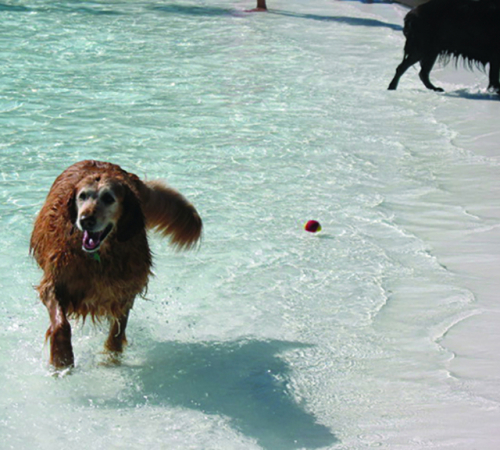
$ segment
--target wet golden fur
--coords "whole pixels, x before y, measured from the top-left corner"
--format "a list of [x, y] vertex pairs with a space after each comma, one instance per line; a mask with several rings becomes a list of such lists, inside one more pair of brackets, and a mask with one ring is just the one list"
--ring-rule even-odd
[[157, 181], [143, 182], [136, 176], [111, 163], [92, 161], [82, 161], [66, 169], [55, 181], [35, 222], [30, 245], [31, 252], [44, 272], [38, 290], [42, 301], [48, 309], [51, 324], [47, 332], [51, 348], [50, 363], [57, 368], [72, 366], [74, 362], [71, 340], [71, 328], [67, 317], [85, 317], [89, 315], [94, 319], [107, 318], [111, 324], [110, 332], [105, 345], [109, 351], [121, 352], [126, 341], [125, 332], [129, 312], [133, 305], [135, 297], [146, 289], [151, 270], [152, 262], [146, 230], [153, 229], [170, 238], [172, 244], [179, 249], [191, 247], [200, 239], [202, 222], [195, 208], [178, 192]]

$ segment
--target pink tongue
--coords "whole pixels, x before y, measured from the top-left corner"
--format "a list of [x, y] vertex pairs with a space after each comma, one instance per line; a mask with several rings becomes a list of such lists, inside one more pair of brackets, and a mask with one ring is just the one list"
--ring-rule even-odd
[[83, 245], [86, 250], [91, 251], [92, 251], [98, 248], [100, 244], [100, 233], [91, 233], [87, 231], [84, 231], [83, 238]]

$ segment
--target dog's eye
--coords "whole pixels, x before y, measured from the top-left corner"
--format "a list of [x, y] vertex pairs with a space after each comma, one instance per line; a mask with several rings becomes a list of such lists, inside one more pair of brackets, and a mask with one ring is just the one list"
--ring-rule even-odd
[[78, 199], [81, 201], [85, 201], [88, 197], [86, 193], [84, 192], [80, 192], [78, 196]]
[[101, 198], [102, 202], [107, 205], [110, 205], [114, 203], [115, 202], [115, 198], [109, 193], [104, 193]]

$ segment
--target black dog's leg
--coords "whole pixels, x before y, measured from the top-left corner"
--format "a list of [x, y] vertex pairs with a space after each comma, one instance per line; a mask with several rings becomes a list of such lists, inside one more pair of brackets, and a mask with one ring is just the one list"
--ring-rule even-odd
[[444, 91], [442, 88], [434, 86], [431, 82], [429, 78], [430, 73], [437, 58], [438, 54], [436, 52], [435, 54], [427, 55], [422, 58], [421, 63], [421, 69], [419, 73], [419, 76], [424, 85], [429, 89], [440, 92]]
[[490, 61], [489, 80], [489, 84], [488, 89], [496, 91], [497, 94], [500, 94], [500, 62], [499, 58], [495, 58]]
[[396, 70], [396, 74], [388, 86], [388, 90], [396, 90], [397, 86], [398, 86], [399, 80], [404, 73], [405, 73], [407, 69], [419, 61], [419, 57], [409, 54], [405, 54], [403, 61], [399, 65]]

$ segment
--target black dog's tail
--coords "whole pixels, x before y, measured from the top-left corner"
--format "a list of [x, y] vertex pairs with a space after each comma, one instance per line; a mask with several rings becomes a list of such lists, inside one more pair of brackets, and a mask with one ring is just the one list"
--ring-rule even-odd
[[418, 7], [409, 12], [405, 17], [404, 22], [403, 33], [406, 38], [406, 41], [404, 49], [405, 57], [411, 56], [420, 60], [425, 55], [426, 51], [431, 45], [428, 39], [432, 39], [432, 36], [428, 29], [425, 17], [423, 17]]
[[404, 21], [403, 34], [407, 39], [411, 37], [414, 32], [416, 23], [416, 14], [413, 12], [415, 11], [411, 11], [405, 16]]

